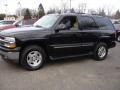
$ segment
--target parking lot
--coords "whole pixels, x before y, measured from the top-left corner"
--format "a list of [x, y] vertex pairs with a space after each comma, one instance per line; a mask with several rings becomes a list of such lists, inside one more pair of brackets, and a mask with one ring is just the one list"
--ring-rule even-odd
[[47, 62], [45, 66], [41, 69], [36, 71], [27, 71], [21, 67], [17, 64], [2, 60], [1, 58], [0, 61], [0, 90], [120, 90], [120, 44], [118, 43], [116, 47], [110, 50], [109, 54], [106, 60], [102, 61], [94, 61], [92, 58], [88, 57], [83, 57], [71, 59], [56, 61]]

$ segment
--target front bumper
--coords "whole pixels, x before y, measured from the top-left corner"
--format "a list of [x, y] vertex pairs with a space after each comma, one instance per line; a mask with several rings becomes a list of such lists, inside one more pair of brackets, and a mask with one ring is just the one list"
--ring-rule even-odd
[[18, 62], [19, 58], [19, 54], [21, 54], [19, 52], [20, 48], [10, 49], [0, 46], [0, 55], [1, 55], [3, 59], [12, 60], [17, 60]]

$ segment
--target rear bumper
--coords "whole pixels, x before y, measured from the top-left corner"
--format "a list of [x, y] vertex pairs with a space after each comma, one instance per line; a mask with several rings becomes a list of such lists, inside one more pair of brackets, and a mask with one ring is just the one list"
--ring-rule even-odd
[[0, 45], [0, 55], [1, 55], [3, 59], [11, 60], [15, 60], [18, 61], [19, 59], [19, 50], [21, 49], [17, 48], [13, 49], [8, 49], [4, 47], [1, 47]]

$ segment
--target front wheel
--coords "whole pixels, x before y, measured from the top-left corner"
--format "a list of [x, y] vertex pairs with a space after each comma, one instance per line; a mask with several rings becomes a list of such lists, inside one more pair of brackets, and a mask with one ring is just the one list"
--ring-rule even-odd
[[45, 57], [46, 59], [45, 54], [45, 53], [43, 49], [41, 47], [34, 45], [30, 46], [29, 46], [25, 48], [22, 52], [20, 60], [21, 65], [25, 68], [29, 70], [36, 70], [42, 67], [45, 61]]
[[107, 56], [108, 52], [108, 48], [106, 44], [104, 43], [101, 43], [97, 44], [97, 45], [94, 51], [94, 56], [95, 60], [99, 61], [104, 60]]

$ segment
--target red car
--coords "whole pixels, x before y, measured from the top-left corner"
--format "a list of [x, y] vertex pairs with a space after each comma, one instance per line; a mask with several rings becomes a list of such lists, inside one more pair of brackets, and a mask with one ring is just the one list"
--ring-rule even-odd
[[0, 23], [0, 30], [8, 29], [11, 28], [15, 28], [16, 26], [12, 24], [16, 21], [10, 20], [1, 20]]
[[3, 30], [12, 28], [21, 27], [22, 26], [27, 27], [32, 26], [35, 21], [36, 23], [36, 20], [32, 19], [34, 20], [29, 19], [31, 20], [23, 20], [23, 18], [21, 19], [19, 19], [15, 21], [11, 21], [1, 20], [0, 23], [0, 30]]

